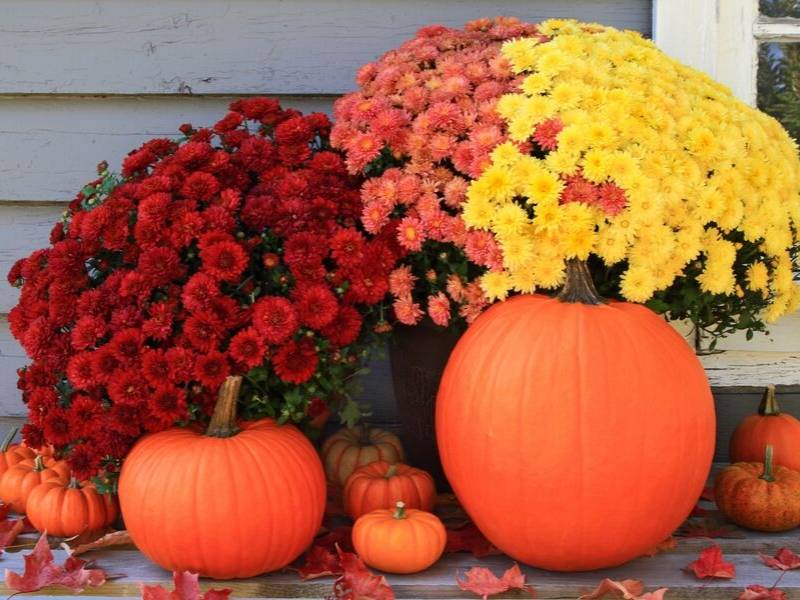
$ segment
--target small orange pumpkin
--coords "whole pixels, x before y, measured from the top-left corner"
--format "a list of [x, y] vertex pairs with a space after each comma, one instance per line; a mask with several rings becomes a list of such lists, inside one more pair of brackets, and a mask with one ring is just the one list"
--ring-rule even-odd
[[746, 417], [737, 427], [731, 437], [729, 448], [731, 462], [759, 462], [763, 456], [764, 446], [771, 445], [774, 449], [774, 463], [800, 472], [800, 420], [789, 414], [782, 413], [775, 396], [775, 385], [769, 385], [766, 389], [757, 413]]
[[386, 509], [394, 507], [397, 501], [402, 501], [407, 508], [429, 511], [433, 508], [436, 493], [434, 481], [429, 473], [400, 463], [392, 464], [385, 461], [376, 461], [358, 468], [353, 472], [347, 480], [344, 490], [344, 508], [348, 515], [355, 519], [366, 513], [379, 509]]
[[33, 459], [26, 459], [9, 468], [0, 478], [0, 499], [11, 506], [14, 511], [21, 514], [25, 513], [27, 499], [33, 488], [43, 482], [54, 480], [64, 484], [68, 481], [70, 472], [66, 462], [38, 455]]
[[715, 482], [715, 499], [720, 510], [729, 519], [740, 526], [760, 531], [776, 532], [790, 530], [800, 525], [800, 473], [785, 467], [773, 465], [773, 446], [766, 446], [764, 463], [750, 462], [741, 462], [728, 466], [717, 475]]
[[361, 516], [356, 522], [352, 531], [353, 544], [357, 553], [367, 565], [385, 572], [402, 574], [415, 573], [428, 568], [440, 558], [445, 548], [447, 535], [444, 525], [434, 514], [424, 511], [406, 508], [403, 502], [398, 501], [395, 509], [379, 509]]
[[37, 530], [58, 537], [72, 537], [88, 532], [99, 531], [108, 526], [115, 520], [118, 511], [116, 498], [108, 494], [100, 494], [91, 483], [81, 484], [73, 477], [68, 485], [56, 480], [44, 481], [32, 489], [27, 499], [26, 510], [28, 518]]
[[401, 443], [398, 437], [389, 431], [377, 428], [370, 428], [366, 423], [356, 428], [344, 428], [331, 435], [322, 445], [321, 454], [329, 482], [342, 486], [355, 469], [375, 461], [382, 460], [390, 463], [403, 462], [404, 455]]
[[12, 428], [0, 446], [0, 476], [12, 466], [26, 459], [33, 459], [36, 455], [35, 451], [23, 444], [11, 444], [11, 441], [18, 432], [18, 428]]

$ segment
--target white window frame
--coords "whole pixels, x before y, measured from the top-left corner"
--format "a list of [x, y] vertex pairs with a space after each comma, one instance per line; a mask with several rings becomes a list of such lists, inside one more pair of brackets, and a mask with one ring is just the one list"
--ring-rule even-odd
[[758, 63], [758, 43], [763, 42], [800, 42], [800, 19], [760, 17], [758, 9], [758, 0], [654, 0], [653, 13], [653, 30], [654, 40], [661, 49], [685, 63], [704, 71], [719, 81], [729, 86], [737, 97], [751, 105], [756, 104], [756, 79]]

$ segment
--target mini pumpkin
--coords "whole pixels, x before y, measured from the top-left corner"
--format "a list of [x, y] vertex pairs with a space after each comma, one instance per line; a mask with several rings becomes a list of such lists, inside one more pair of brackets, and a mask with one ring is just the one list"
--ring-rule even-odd
[[70, 470], [66, 462], [38, 455], [32, 459], [25, 459], [9, 468], [0, 478], [0, 499], [11, 506], [14, 511], [21, 514], [25, 513], [27, 499], [32, 490], [42, 482], [51, 481], [57, 481], [64, 485], [69, 479]]
[[74, 476], [68, 484], [55, 480], [46, 481], [34, 487], [28, 496], [26, 506], [26, 513], [33, 526], [39, 531], [58, 537], [72, 537], [88, 532], [100, 531], [111, 524], [115, 519], [118, 513], [116, 498], [108, 494], [100, 494], [91, 483], [80, 484]]
[[357, 553], [367, 565], [385, 572], [403, 574], [419, 572], [433, 565], [441, 556], [445, 548], [447, 535], [445, 528], [440, 519], [430, 512], [407, 508], [400, 500], [394, 509], [378, 509], [361, 516], [356, 522], [352, 531], [353, 544]]
[[402, 501], [407, 508], [429, 511], [433, 508], [436, 493], [434, 481], [429, 473], [401, 463], [391, 464], [385, 461], [376, 461], [356, 469], [347, 480], [344, 490], [344, 506], [346, 513], [355, 519], [366, 513], [379, 509], [386, 509], [394, 507], [397, 501]]
[[378, 428], [370, 428], [367, 424], [363, 424], [358, 427], [341, 429], [329, 437], [322, 445], [321, 452], [326, 474], [329, 481], [340, 486], [344, 486], [348, 477], [359, 467], [375, 461], [381, 460], [391, 463], [403, 462], [404, 454], [400, 440], [394, 433]]
[[294, 425], [278, 425], [273, 419], [236, 423], [236, 404], [242, 377], [230, 377], [222, 384], [213, 416], [205, 433], [179, 427], [145, 436], [132, 449], [122, 467], [119, 483], [119, 500], [127, 529], [134, 543], [153, 562], [171, 571], [189, 571], [217, 579], [250, 577], [285, 567], [310, 545], [322, 522], [326, 499], [325, 476], [319, 457], [308, 439]]
[[715, 499], [720, 510], [729, 519], [740, 526], [760, 531], [776, 532], [790, 530], [800, 525], [800, 473], [785, 467], [773, 465], [773, 446], [766, 446], [764, 463], [752, 462], [741, 462], [728, 466], [717, 475], [715, 482]]
[[23, 444], [10, 444], [18, 431], [18, 428], [12, 428], [7, 435], [0, 446], [0, 476], [10, 467], [26, 459], [32, 459], [36, 456], [36, 452]]
[[761, 460], [766, 445], [771, 445], [774, 450], [774, 463], [800, 472], [800, 420], [789, 414], [782, 413], [775, 396], [775, 385], [769, 385], [766, 389], [757, 413], [746, 417], [737, 427], [731, 437], [729, 449], [731, 462], [757, 462]]

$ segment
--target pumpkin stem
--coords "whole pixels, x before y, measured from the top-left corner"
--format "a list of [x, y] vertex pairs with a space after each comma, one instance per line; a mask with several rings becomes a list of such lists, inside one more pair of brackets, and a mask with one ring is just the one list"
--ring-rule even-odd
[[74, 489], [80, 489], [80, 484], [77, 478], [73, 475], [70, 479], [68, 486], [69, 488]]
[[18, 431], [18, 427], [12, 427], [9, 431], [5, 438], [0, 446], [0, 452], [6, 452], [11, 442], [16, 435]]
[[34, 471], [35, 471], [39, 472], [44, 470], [45, 468], [43, 457], [42, 455], [37, 455], [34, 460]]
[[222, 384], [218, 393], [218, 399], [208, 427], [206, 431], [206, 436], [225, 438], [230, 437], [238, 433], [239, 429], [236, 425], [236, 411], [238, 396], [242, 381], [242, 376], [229, 376]]
[[570, 303], [581, 303], [591, 305], [600, 305], [606, 302], [598, 293], [593, 282], [592, 277], [586, 262], [578, 259], [573, 258], [566, 261], [566, 266], [565, 281], [563, 286], [557, 297], [559, 301]]
[[777, 402], [775, 385], [771, 384], [766, 386], [758, 411], [758, 413], [763, 416], [777, 416], [781, 414], [780, 408]]
[[391, 464], [387, 470], [384, 476], [387, 479], [394, 477], [397, 473], [397, 465], [395, 464]]
[[765, 456], [763, 473], [760, 478], [768, 482], [774, 482], [775, 478], [773, 472], [773, 445], [767, 445], [765, 451]]
[[370, 430], [368, 423], [361, 423], [359, 426], [360, 433], [358, 442], [360, 446], [366, 446], [371, 445]]
[[396, 508], [393, 515], [394, 518], [400, 520], [406, 518], [406, 512], [405, 503], [399, 500], [396, 504]]

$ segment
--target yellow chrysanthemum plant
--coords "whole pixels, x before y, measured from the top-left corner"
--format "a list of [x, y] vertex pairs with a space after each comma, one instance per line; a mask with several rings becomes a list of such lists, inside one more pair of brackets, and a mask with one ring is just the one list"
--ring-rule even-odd
[[501, 50], [522, 79], [519, 91], [502, 96], [496, 109], [507, 122], [511, 140], [494, 149], [491, 165], [470, 186], [462, 215], [468, 227], [492, 231], [503, 251], [503, 268], [486, 274], [481, 283], [489, 299], [503, 299], [509, 294], [559, 290], [568, 278], [590, 277], [601, 296], [644, 304], [675, 319], [688, 319], [714, 339], [742, 329], [749, 336], [800, 305], [800, 289], [794, 280], [800, 245], [800, 163], [795, 143], [775, 119], [737, 100], [725, 86], [667, 56], [637, 33], [573, 21], [551, 20], [539, 27], [546, 37], [509, 40]]

